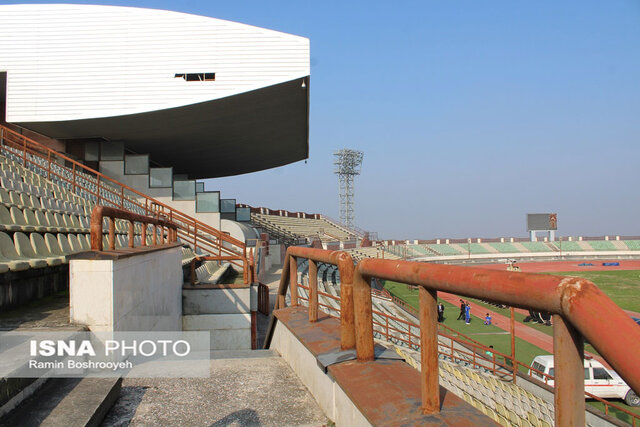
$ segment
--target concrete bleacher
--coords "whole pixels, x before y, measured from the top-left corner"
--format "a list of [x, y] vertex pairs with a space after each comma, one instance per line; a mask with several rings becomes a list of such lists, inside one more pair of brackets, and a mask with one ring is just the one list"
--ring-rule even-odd
[[459, 255], [464, 253], [465, 252], [461, 252], [455, 248], [447, 244], [429, 244], [426, 246], [437, 253], [437, 254], [442, 255]]
[[553, 250], [544, 242], [518, 242], [523, 246], [530, 252], [552, 252]]
[[510, 243], [502, 242], [493, 242], [487, 244], [494, 248], [499, 252], [502, 253], [516, 253], [520, 252], [515, 246]]
[[383, 250], [384, 252], [384, 259], [399, 259], [403, 258], [388, 250], [389, 249], [385, 247], [362, 247], [358, 248], [346, 250], [352, 257], [355, 262], [359, 261], [366, 258], [374, 258], [383, 257]]
[[594, 249], [592, 250], [601, 251], [614, 251], [618, 249], [614, 246], [612, 242], [604, 240], [599, 240], [597, 241], [587, 241], [586, 243]]
[[629, 250], [640, 250], [640, 241], [636, 240], [625, 240], [623, 242]]
[[256, 227], [272, 227], [286, 232], [293, 236], [306, 239], [310, 241], [317, 238], [324, 242], [327, 241], [342, 241], [356, 239], [356, 235], [324, 218], [303, 218], [275, 215], [270, 215], [258, 213], [252, 213], [251, 217]]

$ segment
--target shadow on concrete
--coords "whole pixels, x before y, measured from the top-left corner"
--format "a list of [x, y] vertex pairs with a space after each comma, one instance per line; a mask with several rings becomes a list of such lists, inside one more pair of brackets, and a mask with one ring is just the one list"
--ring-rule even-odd
[[236, 411], [213, 423], [210, 427], [225, 427], [233, 425], [248, 426], [260, 425], [260, 419], [257, 412], [251, 409], [244, 409], [242, 410]]
[[15, 409], [0, 420], [0, 427], [27, 426], [39, 426], [51, 413], [56, 407], [80, 382], [81, 378], [52, 378], [47, 381], [35, 394], [24, 401]]
[[20, 328], [66, 327], [70, 325], [69, 314], [69, 291], [62, 291], [53, 295], [45, 297], [27, 304], [22, 307], [0, 313], [0, 330], [12, 330]]
[[120, 391], [120, 396], [103, 420], [102, 427], [124, 427], [130, 425], [145, 394], [148, 387], [144, 386], [123, 386]]

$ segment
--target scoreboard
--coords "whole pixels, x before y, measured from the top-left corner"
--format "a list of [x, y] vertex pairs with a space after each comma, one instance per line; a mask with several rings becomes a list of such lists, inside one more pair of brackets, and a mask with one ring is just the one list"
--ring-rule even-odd
[[538, 231], [557, 230], [557, 213], [538, 213], [534, 214], [527, 214], [527, 231]]

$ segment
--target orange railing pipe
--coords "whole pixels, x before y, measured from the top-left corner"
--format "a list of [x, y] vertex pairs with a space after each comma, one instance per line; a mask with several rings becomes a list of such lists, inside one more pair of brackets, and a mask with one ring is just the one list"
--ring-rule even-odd
[[[353, 294], [353, 280], [354, 264], [352, 258], [348, 253], [340, 251], [334, 251], [304, 247], [289, 247], [286, 253], [277, 294], [275, 309], [286, 307], [285, 299], [289, 285], [297, 298], [297, 267], [296, 258], [308, 259], [312, 263], [323, 263], [336, 265], [340, 272], [341, 285], [340, 298], [341, 348], [345, 350], [355, 348], [355, 336]], [[310, 286], [309, 296], [310, 320], [314, 322], [317, 318], [318, 294], [317, 289], [311, 290], [314, 286]], [[292, 300], [292, 305], [297, 305], [297, 301]], [[309, 284], [313, 285], [311, 279]]]
[[[109, 218], [109, 250], [115, 250], [115, 219], [123, 219], [129, 221], [129, 247], [133, 248], [134, 232], [134, 222], [138, 222], [142, 224], [145, 231], [147, 225], [153, 225], [156, 227], [166, 227], [167, 231], [167, 239], [168, 243], [175, 243], [177, 240], [177, 225], [169, 221], [163, 219], [145, 216], [120, 209], [103, 206], [95, 206], [92, 212], [90, 225], [91, 235], [91, 249], [97, 251], [103, 251], [103, 218]], [[146, 241], [143, 241], [142, 246], [146, 246]], [[154, 229], [154, 237], [157, 230]], [[146, 239], [146, 232], [143, 234]]]
[[[552, 313], [558, 326], [554, 331], [556, 378], [556, 421], [557, 425], [584, 424], [584, 381], [582, 377], [582, 335], [586, 338], [636, 392], [640, 391], [640, 372], [637, 368], [640, 356], [640, 329], [622, 310], [591, 282], [583, 279], [466, 267], [377, 259], [364, 259], [357, 265], [354, 276], [354, 294], [357, 360], [373, 360], [373, 327], [371, 309], [370, 279], [374, 277], [417, 286], [432, 292], [443, 291], [523, 308]], [[421, 333], [426, 334], [425, 327], [431, 335], [431, 307], [423, 308], [421, 303], [420, 318], [428, 323], [421, 325]], [[423, 394], [423, 409], [427, 414], [436, 404]], [[431, 355], [427, 368], [437, 374], [437, 357], [434, 364]], [[422, 347], [423, 357], [425, 352], [437, 354], [437, 349]], [[437, 390], [432, 386], [425, 390], [427, 395], [438, 394]], [[421, 298], [431, 303], [436, 299]]]

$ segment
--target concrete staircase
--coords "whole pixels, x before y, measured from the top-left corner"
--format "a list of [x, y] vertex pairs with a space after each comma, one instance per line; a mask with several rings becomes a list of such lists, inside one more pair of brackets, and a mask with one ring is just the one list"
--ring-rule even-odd
[[122, 379], [118, 378], [51, 378], [41, 388], [12, 411], [0, 420], [0, 426], [64, 426], [68, 427], [81, 426], [100, 426], [106, 414], [118, 398]]

